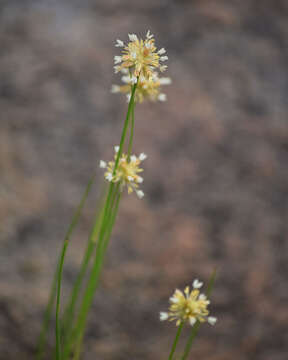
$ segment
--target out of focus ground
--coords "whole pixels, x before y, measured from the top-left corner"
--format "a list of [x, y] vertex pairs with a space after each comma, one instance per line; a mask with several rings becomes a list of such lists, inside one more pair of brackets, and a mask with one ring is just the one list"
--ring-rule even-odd
[[[168, 49], [169, 67], [167, 74], [173, 78], [173, 85], [167, 90], [168, 102], [138, 106], [136, 113], [136, 153], [144, 151], [150, 156], [145, 165], [145, 197], [141, 202], [133, 196], [124, 196], [117, 224], [109, 250], [101, 285], [90, 316], [84, 358], [88, 360], [166, 359], [175, 330], [174, 325], [158, 322], [158, 312], [167, 308], [167, 301], [175, 287], [182, 288], [196, 277], [207, 281], [213, 268], [218, 266], [219, 274], [213, 295], [212, 312], [220, 319], [216, 327], [203, 326], [190, 359], [221, 360], [286, 360], [288, 351], [287, 233], [288, 199], [288, 5], [286, 0], [233, 1], [130, 1], [126, 0], [40, 1], [1, 1], [0, 30], [0, 257], [0, 360], [32, 360], [56, 260], [66, 228], [91, 174], [97, 170], [96, 190], [103, 176], [97, 168], [99, 160], [111, 158], [113, 145], [118, 142], [126, 107], [125, 98], [109, 93], [111, 85], [119, 80], [112, 70], [114, 56], [118, 50], [112, 46], [116, 38], [126, 40], [128, 32], [145, 33], [148, 28], [155, 34], [158, 45]], [[64, 273], [65, 292], [69, 289], [81, 259], [80, 254], [88, 235], [97, 197], [94, 190], [72, 241]], [[46, 357], [51, 358], [51, 347]]]

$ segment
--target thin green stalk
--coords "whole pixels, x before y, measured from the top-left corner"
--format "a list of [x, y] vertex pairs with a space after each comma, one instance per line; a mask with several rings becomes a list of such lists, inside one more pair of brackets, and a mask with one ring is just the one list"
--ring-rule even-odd
[[105, 250], [105, 243], [109, 241], [109, 240], [118, 210], [119, 203], [121, 195], [121, 192], [119, 191], [120, 187], [120, 184], [116, 184], [111, 200], [109, 211], [109, 217], [105, 226], [106, 227], [106, 231], [104, 235], [103, 242], [103, 246], [101, 249], [101, 252], [104, 248]]
[[104, 244], [104, 251], [105, 253], [108, 245], [112, 230], [113, 230], [114, 223], [115, 223], [118, 212], [119, 205], [121, 197], [121, 193], [119, 191], [117, 199], [116, 200], [115, 207], [113, 215], [112, 213], [111, 224], [109, 226], [109, 231], [106, 237]]
[[47, 335], [53, 307], [56, 295], [57, 281], [58, 270], [59, 266], [58, 265], [54, 275], [50, 292], [48, 303], [45, 310], [43, 323], [42, 327], [38, 341], [37, 347], [36, 360], [41, 360], [43, 357], [45, 346]]
[[[94, 293], [97, 287], [103, 262], [106, 248], [104, 245], [105, 237], [105, 233], [109, 234], [112, 230], [108, 228], [108, 223], [107, 221], [104, 231], [100, 234], [97, 246], [96, 258], [93, 266], [86, 290], [84, 294], [79, 316], [76, 325], [76, 337], [75, 335], [76, 342], [74, 358], [73, 359], [75, 360], [79, 358], [82, 343], [83, 339], [86, 322], [88, 313], [93, 300]], [[111, 214], [111, 218], [109, 220], [113, 218], [115, 215]], [[110, 222], [111, 226], [113, 224]]]
[[[44, 319], [40, 335], [38, 341], [37, 347], [36, 360], [40, 360], [43, 358], [44, 350], [46, 342], [49, 325], [52, 313], [52, 310], [56, 295], [57, 282], [59, 270], [59, 268], [61, 261], [61, 253], [58, 262], [57, 267], [53, 279], [50, 294], [47, 306], [45, 310]], [[81, 200], [74, 215], [65, 235], [64, 243], [66, 241], [68, 242], [72, 234], [72, 233], [78, 222], [83, 208], [95, 178], [94, 174], [88, 183], [85, 190]]]
[[61, 360], [61, 348], [60, 329], [60, 320], [59, 318], [60, 306], [61, 286], [63, 270], [64, 260], [68, 245], [68, 241], [69, 240], [65, 239], [61, 253], [59, 269], [57, 279], [57, 286], [56, 307], [56, 326], [55, 330], [56, 338], [56, 358], [57, 360]]
[[69, 333], [69, 329], [71, 329], [71, 326], [73, 322], [76, 304], [79, 292], [88, 267], [89, 261], [93, 252], [95, 245], [93, 242], [88, 242], [87, 246], [80, 270], [75, 281], [71, 296], [70, 297], [70, 301], [66, 309], [65, 310], [62, 323], [62, 331], [64, 339], [64, 343]]
[[131, 153], [132, 149], [134, 134], [135, 115], [134, 111], [135, 105], [134, 101], [133, 103], [131, 113], [131, 120], [130, 131], [130, 135], [128, 147], [128, 157], [130, 158]]
[[73, 323], [76, 305], [80, 290], [91, 258], [96, 244], [95, 238], [98, 236], [103, 215], [104, 200], [102, 195], [102, 199], [100, 199], [100, 205], [95, 214], [94, 219], [94, 224], [88, 238], [88, 241], [79, 272], [76, 279], [70, 296], [70, 300], [67, 305], [63, 316], [62, 325], [62, 332], [64, 336], [64, 344], [66, 341], [69, 333]]
[[175, 336], [174, 342], [173, 342], [171, 350], [169, 356], [168, 360], [172, 360], [173, 358], [173, 356], [175, 352], [177, 344], [178, 344], [179, 338], [181, 334], [184, 324], [184, 322], [181, 322], [181, 323], [178, 328], [177, 332]]
[[[108, 225], [107, 226], [107, 234], [104, 239], [103, 244], [101, 259], [101, 263], [99, 266], [99, 272], [95, 275], [96, 279], [95, 290], [98, 285], [100, 274], [100, 270], [101, 272], [102, 265], [109, 241], [113, 227], [114, 224], [117, 216], [119, 204], [120, 203], [121, 193], [118, 193], [118, 195], [116, 199], [115, 204], [111, 218]], [[80, 335], [76, 343], [74, 356], [72, 360], [79, 360], [80, 355], [82, 347], [83, 341], [85, 324], [83, 324], [83, 331], [81, 331]]]
[[192, 329], [186, 344], [183, 356], [182, 356], [181, 360], [186, 360], [189, 354], [194, 340], [197, 335], [199, 328], [201, 324], [198, 320], [197, 321], [192, 328]]
[[[101, 237], [103, 227], [107, 221], [107, 210], [108, 212], [110, 202], [114, 187], [114, 183], [110, 183], [107, 196], [104, 207], [103, 213], [103, 217], [101, 217], [101, 221], [100, 232], [98, 238], [97, 247], [96, 258], [98, 257], [97, 256], [99, 244]], [[72, 344], [77, 336], [78, 331], [77, 330], [77, 325], [72, 331], [70, 336], [68, 338], [65, 345], [64, 350], [63, 360], [65, 360], [69, 355], [71, 350]], [[93, 229], [92, 232], [93, 234]], [[83, 303], [84, 299], [82, 302]]]
[[56, 341], [56, 360], [60, 360], [62, 359], [61, 348], [61, 337], [60, 316], [60, 308], [61, 292], [61, 288], [63, 271], [64, 261], [67, 249], [69, 242], [69, 240], [73, 227], [70, 232], [69, 231], [66, 238], [65, 238], [61, 253], [57, 279], [57, 285], [56, 306], [56, 325], [55, 329]]
[[[100, 252], [102, 239], [103, 237], [103, 229], [105, 229], [108, 220], [107, 215], [109, 215], [109, 211], [111, 206], [111, 199], [113, 199], [113, 195], [115, 186], [114, 183], [110, 183], [108, 192], [103, 211], [103, 215], [101, 219], [101, 223], [100, 230], [98, 236], [98, 238], [96, 250], [96, 262], [99, 256], [101, 256]], [[71, 332], [67, 339], [64, 349], [64, 351], [63, 360], [64, 360], [69, 357], [70, 351], [71, 353], [71, 348], [74, 342], [78, 335], [78, 331], [77, 320], [74, 328]], [[83, 304], [86, 292], [84, 292], [82, 303]], [[89, 280], [91, 278], [91, 274], [90, 276]], [[81, 311], [81, 306], [80, 308], [80, 313]], [[78, 318], [79, 320], [79, 316], [78, 314]]]
[[[193, 343], [196, 336], [197, 336], [201, 323], [197, 320], [197, 321], [192, 328], [191, 332], [187, 341], [183, 355], [181, 359], [182, 360], [186, 360], [189, 354]], [[217, 273], [217, 270], [215, 269], [210, 277], [206, 293], [208, 298], [210, 297], [214, 284]]]
[[138, 83], [138, 79], [137, 77], [137, 82], [133, 85], [131, 93], [130, 102], [129, 100], [128, 108], [125, 121], [123, 128], [120, 142], [119, 149], [115, 163], [113, 174], [114, 175], [115, 175], [123, 148], [125, 140], [130, 118], [131, 112], [134, 106], [134, 101], [135, 93]]

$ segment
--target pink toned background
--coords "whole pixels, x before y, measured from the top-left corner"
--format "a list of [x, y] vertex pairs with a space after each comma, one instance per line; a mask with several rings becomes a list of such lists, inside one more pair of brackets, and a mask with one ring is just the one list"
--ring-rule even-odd
[[[118, 0], [46, 1], [2, 0], [0, 16], [0, 334], [0, 360], [32, 360], [56, 260], [67, 225], [92, 173], [97, 170], [96, 189], [102, 181], [102, 173], [97, 167], [100, 159], [110, 159], [113, 145], [118, 142], [127, 105], [124, 98], [110, 93], [111, 84], [120, 78], [113, 74], [113, 57], [118, 51], [113, 45], [116, 38], [127, 40], [127, 33], [135, 32], [144, 35], [149, 28], [160, 46], [167, 48], [169, 59], [168, 75], [174, 83], [167, 89], [168, 102], [142, 105], [136, 108], [136, 153], [144, 151], [150, 156], [145, 163], [144, 200], [140, 201], [134, 196], [124, 196], [117, 223], [110, 246], [100, 288], [90, 315], [84, 359], [119, 360], [144, 360], [166, 359], [175, 331], [174, 325], [158, 322], [158, 312], [167, 308], [167, 301], [175, 287], [182, 288], [196, 277], [206, 281], [216, 265], [220, 271], [213, 294], [212, 311], [220, 320], [216, 327], [202, 326], [190, 359], [221, 360], [286, 360], [288, 351], [287, 231], [288, 201], [288, 5], [286, 0], [197, 0], [152, 0], [138, 1]], [[97, 201], [97, 190], [93, 191], [72, 241], [64, 271], [64, 290], [66, 295], [77, 272]], [[51, 332], [48, 360], [54, 339]]]

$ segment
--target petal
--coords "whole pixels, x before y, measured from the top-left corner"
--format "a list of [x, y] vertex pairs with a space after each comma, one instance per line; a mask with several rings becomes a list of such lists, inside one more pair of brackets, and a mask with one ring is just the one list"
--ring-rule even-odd
[[193, 287], [197, 289], [201, 288], [203, 284], [203, 282], [201, 282], [197, 279], [196, 278], [193, 282]]
[[139, 156], [139, 160], [143, 161], [144, 160], [148, 157], [147, 156], [145, 153], [141, 153]]
[[196, 322], [196, 318], [194, 317], [189, 317], [189, 322], [192, 327]]
[[101, 160], [100, 161], [99, 165], [101, 169], [102, 168], [106, 168], [107, 167], [107, 163], [105, 161]]
[[209, 316], [207, 320], [210, 325], [215, 325], [216, 321], [217, 323], [217, 318], [215, 317], [210, 316], [210, 318]]
[[160, 321], [164, 321], [168, 319], [169, 316], [167, 312], [160, 312]]

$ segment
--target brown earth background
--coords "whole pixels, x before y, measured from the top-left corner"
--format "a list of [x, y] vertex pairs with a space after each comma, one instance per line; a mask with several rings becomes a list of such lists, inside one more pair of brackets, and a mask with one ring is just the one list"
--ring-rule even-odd
[[[167, 103], [144, 104], [136, 108], [135, 153], [146, 152], [149, 157], [145, 164], [145, 197], [141, 202], [134, 196], [124, 196], [115, 230], [110, 245], [101, 283], [89, 319], [84, 358], [88, 360], [166, 359], [175, 331], [174, 324], [158, 322], [158, 312], [167, 308], [168, 298], [176, 287], [182, 288], [196, 278], [207, 281], [214, 267], [219, 269], [211, 310], [220, 319], [216, 327], [202, 326], [190, 359], [216, 360], [288, 360], [287, 232], [288, 198], [288, 2], [284, 0], [175, 1], [161, 0], [130, 1], [126, 0], [60, 0], [48, 1], [2, 0], [0, 18], [0, 330], [0, 360], [32, 360], [56, 261], [65, 231], [90, 177], [96, 170], [97, 180], [70, 247], [64, 271], [64, 294], [68, 292], [75, 277], [90, 227], [103, 174], [98, 168], [99, 160], [111, 158], [113, 145], [118, 143], [127, 105], [124, 97], [110, 93], [111, 84], [119, 82], [119, 76], [113, 74], [113, 56], [120, 51], [114, 47], [115, 38], [127, 41], [127, 32], [145, 35], [148, 28], [156, 35], [156, 45], [167, 48], [169, 59], [167, 75], [173, 79], [173, 85], [166, 87]], [[46, 359], [51, 359], [54, 338], [52, 332]]]

